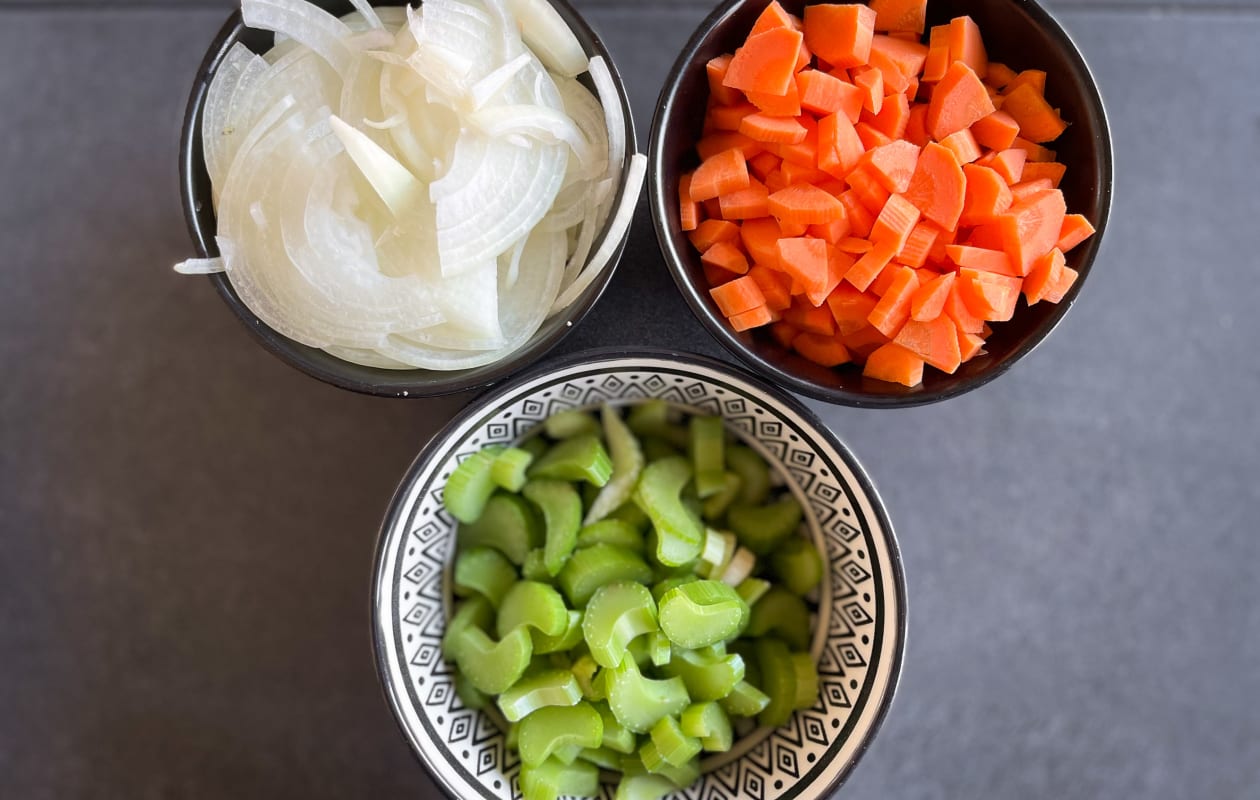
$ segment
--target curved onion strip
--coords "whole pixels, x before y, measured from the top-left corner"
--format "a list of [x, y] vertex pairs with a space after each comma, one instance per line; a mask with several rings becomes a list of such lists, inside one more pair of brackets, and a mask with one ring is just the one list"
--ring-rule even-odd
[[344, 75], [353, 56], [345, 41], [352, 33], [350, 28], [331, 14], [303, 0], [241, 0], [242, 21], [249, 27], [271, 31], [288, 37], [306, 46], [326, 60], [339, 75]]
[[555, 84], [561, 96], [565, 112], [577, 126], [593, 149], [592, 163], [585, 177], [596, 178], [607, 174], [609, 167], [609, 136], [603, 109], [599, 101], [588, 89], [575, 79], [563, 79]]
[[423, 184], [402, 165], [365, 133], [333, 115], [329, 120], [333, 132], [345, 148], [347, 153], [394, 215], [398, 217], [408, 212], [423, 193]]
[[587, 263], [594, 243], [594, 238], [600, 229], [598, 209], [603, 208], [611, 189], [611, 180], [599, 181], [587, 194], [588, 212], [583, 218], [574, 249], [566, 264], [565, 273], [565, 282], [566, 286], [574, 280]]
[[[620, 174], [626, 154], [627, 136], [625, 128], [626, 122], [620, 96], [606, 63], [600, 55], [590, 60], [589, 70], [591, 78], [595, 85], [605, 116], [605, 123], [608, 139], [608, 175], [613, 176]], [[612, 204], [603, 208], [598, 218], [599, 224], [602, 228]], [[614, 195], [609, 195], [610, 201]]]
[[225, 171], [227, 162], [223, 159], [223, 138], [231, 134], [227, 126], [228, 113], [231, 102], [248, 64], [257, 57], [243, 45], [238, 42], [232, 46], [224, 56], [207, 90], [203, 107], [201, 128], [204, 160], [212, 184], [221, 183], [222, 177], [221, 169]]
[[563, 18], [547, 0], [508, 0], [508, 5], [513, 15], [519, 20], [525, 42], [550, 70], [566, 77], [574, 77], [587, 69], [586, 54], [573, 32]]
[[[389, 136], [380, 128], [368, 121], [386, 118], [382, 105], [379, 89], [384, 64], [378, 60], [367, 58], [357, 58], [352, 61], [345, 77], [336, 114], [353, 126], [366, 126], [364, 133], [380, 147], [389, 147]], [[394, 114], [400, 122], [402, 118], [401, 114]]]
[[324, 351], [341, 360], [373, 368], [393, 370], [409, 370], [414, 368], [410, 365], [387, 357], [374, 350], [359, 348], [349, 348], [332, 345], [324, 348]]
[[413, 28], [418, 49], [408, 61], [429, 85], [451, 101], [467, 92], [475, 82], [485, 77], [495, 68], [497, 52], [490, 42], [494, 32], [493, 21], [487, 13], [470, 5], [452, 0], [429, 0], [422, 5], [424, 10], [417, 29]]
[[199, 258], [189, 259], [174, 265], [174, 272], [185, 275], [207, 275], [219, 273], [225, 271], [226, 267], [222, 257], [200, 259]]
[[376, 29], [383, 29], [385, 26], [381, 18], [368, 0], [349, 0], [365, 22], [368, 27]]
[[572, 150], [583, 170], [588, 169], [593, 160], [593, 150], [573, 121], [561, 111], [537, 105], [511, 105], [488, 108], [467, 115], [468, 122], [486, 135], [496, 138], [512, 135], [522, 135], [546, 144], [567, 144]]
[[492, 71], [486, 76], [473, 84], [468, 93], [470, 109], [474, 111], [482, 108], [492, 99], [523, 69], [530, 63], [531, 57], [530, 53], [521, 53], [514, 58]]

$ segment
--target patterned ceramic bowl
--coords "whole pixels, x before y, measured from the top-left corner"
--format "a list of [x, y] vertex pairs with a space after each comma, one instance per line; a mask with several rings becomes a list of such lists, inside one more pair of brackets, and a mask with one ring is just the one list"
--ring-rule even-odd
[[[441, 505], [443, 483], [460, 460], [486, 445], [517, 442], [554, 411], [661, 398], [683, 409], [722, 415], [730, 431], [763, 454], [804, 507], [809, 531], [830, 565], [822, 583], [811, 651], [818, 665], [821, 691], [816, 704], [777, 730], [759, 729], [739, 739], [732, 751], [702, 760], [703, 778], [679, 796], [704, 799], [825, 798], [847, 775], [882, 723], [897, 685], [904, 646], [906, 610], [903, 573], [893, 531], [877, 493], [851, 453], [797, 401], [744, 372], [710, 359], [665, 352], [605, 352], [578, 356], [498, 388], [464, 410], [416, 459], [393, 499], [378, 542], [373, 601], [377, 663], [387, 698], [408, 741], [446, 793], [457, 799], [519, 797], [519, 761], [489, 715], [463, 707], [454, 690], [452, 668], [439, 656], [440, 641], [452, 603], [450, 572], [456, 526]], [[611, 799], [613, 787], [606, 784], [603, 796]]]

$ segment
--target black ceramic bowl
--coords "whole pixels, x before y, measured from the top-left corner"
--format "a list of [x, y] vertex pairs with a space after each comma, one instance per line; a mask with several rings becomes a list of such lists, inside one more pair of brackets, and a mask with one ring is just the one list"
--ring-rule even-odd
[[[225, 302], [262, 345], [286, 363], [318, 379], [346, 389], [380, 396], [425, 397], [444, 395], [490, 385], [537, 361], [565, 337], [570, 329], [583, 319], [601, 296], [621, 258], [625, 243], [624, 236], [613, 258], [603, 272], [569, 308], [547, 320], [528, 343], [502, 361], [476, 368], [454, 371], [377, 369], [343, 361], [321, 350], [300, 344], [267, 327], [240, 299], [223, 273], [209, 278]], [[230, 16], [210, 46], [194, 80], [183, 124], [179, 163], [181, 191], [187, 225], [198, 257], [218, 256], [215, 240], [216, 223], [209, 179], [204, 164], [201, 131], [203, 106], [208, 88], [225, 54], [238, 41], [256, 52], [263, 52], [273, 44], [272, 34], [244, 27], [239, 10]], [[589, 56], [603, 56], [616, 84], [624, 115], [627, 159], [638, 151], [629, 100], [610, 53], [593, 29], [565, 0], [549, 0], [575, 34]], [[316, 4], [340, 16], [354, 10], [349, 0], [312, 0]], [[607, 235], [607, 224], [594, 240], [593, 251]], [[374, 5], [405, 5], [399, 0], [387, 0]], [[617, 191], [618, 198], [627, 190], [624, 181]]]
[[[674, 65], [662, 93], [652, 127], [649, 189], [653, 220], [665, 259], [684, 297], [705, 326], [726, 348], [776, 383], [823, 401], [861, 407], [908, 407], [952, 398], [994, 380], [1035, 348], [1059, 324], [1085, 284], [1106, 227], [1112, 192], [1112, 147], [1102, 100], [1089, 68], [1068, 35], [1047, 11], [1032, 0], [929, 0], [928, 25], [941, 24], [958, 15], [970, 15], [980, 26], [990, 58], [1018, 70], [1034, 68], [1048, 72], [1047, 99], [1072, 124], [1052, 146], [1069, 169], [1061, 185], [1070, 212], [1084, 214], [1098, 233], [1068, 254], [1067, 263], [1081, 275], [1061, 304], [1039, 303], [1029, 309], [1022, 298], [1013, 320], [995, 325], [986, 345], [988, 353], [961, 366], [953, 376], [927, 368], [922, 385], [912, 388], [864, 378], [854, 366], [826, 370], [785, 349], [764, 331], [734, 333], [708, 294], [699, 256], [680, 227], [676, 186], [680, 175], [699, 164], [693, 144], [700, 135], [708, 93], [705, 62], [738, 47], [767, 3], [763, 0], [727, 0], [701, 24]], [[785, 9], [799, 15], [807, 4], [804, 0], [780, 0]]]

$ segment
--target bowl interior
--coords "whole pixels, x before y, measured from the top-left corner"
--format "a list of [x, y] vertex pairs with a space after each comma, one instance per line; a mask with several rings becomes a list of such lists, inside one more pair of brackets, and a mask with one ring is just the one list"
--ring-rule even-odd
[[520, 769], [491, 716], [464, 708], [453, 688], [451, 671], [439, 655], [440, 641], [452, 600], [449, 574], [456, 525], [441, 507], [441, 487], [459, 460], [487, 445], [518, 441], [555, 411], [658, 397], [684, 409], [723, 415], [728, 428], [763, 454], [803, 505], [810, 531], [830, 565], [820, 595], [812, 652], [819, 666], [820, 696], [813, 709], [795, 714], [790, 724], [774, 731], [757, 730], [740, 740], [734, 750], [703, 762], [703, 784], [688, 795], [708, 798], [821, 797], [842, 780], [876, 731], [895, 690], [904, 642], [905, 600], [900, 563], [892, 530], [873, 487], [849, 452], [800, 405], [762, 383], [708, 359], [676, 355], [612, 356], [576, 360], [499, 389], [469, 409], [421, 454], [400, 486], [383, 527], [377, 555], [374, 606], [378, 665], [388, 698], [408, 740], [440, 784], [452, 797], [512, 797]]
[[[502, 361], [476, 368], [452, 371], [379, 369], [346, 362], [323, 351], [296, 342], [267, 327], [240, 299], [223, 273], [209, 277], [226, 303], [263, 346], [287, 363], [323, 381], [358, 392], [388, 396], [415, 397], [443, 395], [489, 385], [530, 364], [554, 347], [590, 310], [602, 294], [618, 264], [625, 246], [624, 237], [607, 268], [569, 309], [546, 320], [529, 342]], [[228, 50], [238, 41], [257, 53], [265, 51], [273, 44], [272, 34], [244, 27], [239, 11], [232, 14], [212, 43], [194, 81], [183, 124], [180, 158], [181, 193], [189, 232], [200, 257], [217, 256], [216, 225], [210, 184], [202, 153], [202, 113], [208, 87]], [[628, 161], [637, 148], [629, 100], [622, 80], [605, 45], [576, 10], [564, 0], [549, 0], [569, 25], [588, 54], [604, 56], [616, 85], [625, 120]], [[349, 0], [312, 0], [317, 5], [339, 16], [354, 10]], [[595, 238], [596, 248], [606, 235], [609, 222]], [[401, 0], [387, 0], [373, 5], [405, 5]], [[617, 192], [618, 198], [627, 190], [623, 181]]]
[[[730, 0], [713, 12], [685, 48], [664, 88], [652, 129], [650, 190], [654, 222], [664, 255], [684, 296], [704, 324], [723, 345], [768, 376], [800, 392], [827, 401], [860, 406], [898, 406], [922, 404], [954, 396], [991, 380], [1033, 349], [1061, 320], [1084, 284], [1102, 238], [1110, 206], [1112, 175], [1111, 146], [1103, 105], [1089, 69], [1066, 33], [1045, 10], [1030, 0], [930, 0], [928, 25], [941, 24], [958, 15], [971, 15], [981, 28], [990, 58], [1017, 69], [1042, 69], [1048, 73], [1046, 96], [1071, 124], [1060, 139], [1050, 145], [1069, 168], [1061, 185], [1070, 212], [1083, 214], [1097, 228], [1097, 235], [1067, 254], [1067, 263], [1082, 274], [1064, 302], [1027, 307], [1022, 296], [1013, 321], [996, 324], [986, 346], [988, 354], [962, 365], [953, 376], [929, 368], [920, 387], [910, 388], [863, 378], [858, 369], [824, 369], [783, 348], [765, 332], [734, 333], [709, 297], [699, 257], [678, 224], [677, 177], [699, 164], [693, 146], [700, 134], [708, 91], [705, 62], [740, 45], [765, 3]], [[807, 4], [801, 0], [780, 0], [791, 13], [800, 14]]]

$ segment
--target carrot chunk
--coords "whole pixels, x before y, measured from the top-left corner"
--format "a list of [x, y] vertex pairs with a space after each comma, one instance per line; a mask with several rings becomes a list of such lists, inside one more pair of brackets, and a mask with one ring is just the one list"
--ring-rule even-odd
[[802, 331], [827, 336], [833, 336], [836, 330], [834, 318], [827, 306], [815, 307], [802, 297], [794, 297], [791, 307], [783, 312], [783, 318], [798, 328]]
[[721, 105], [734, 105], [743, 100], [738, 90], [725, 86], [724, 81], [733, 56], [727, 54], [712, 59], [705, 65], [710, 92], [710, 97], [717, 103]]
[[812, 333], [803, 333], [794, 338], [792, 346], [797, 352], [805, 358], [824, 367], [833, 367], [850, 362], [852, 358], [849, 352], [842, 342], [831, 336], [823, 336]]
[[766, 186], [750, 176], [748, 187], [741, 190], [724, 193], [718, 197], [721, 217], [727, 220], [738, 220], [765, 217], [768, 213], [768, 190]]
[[873, 114], [878, 114], [882, 108], [885, 91], [883, 73], [876, 69], [865, 67], [853, 71], [854, 84], [863, 91], [863, 108]]
[[1059, 249], [1055, 248], [1045, 255], [1038, 259], [1023, 282], [1022, 288], [1028, 305], [1033, 305], [1046, 298], [1046, 291], [1058, 282], [1066, 265], [1064, 255]]
[[755, 264], [748, 270], [748, 275], [755, 280], [761, 290], [768, 308], [775, 311], [783, 311], [791, 305], [791, 297], [790, 292], [792, 281], [791, 277], [785, 273], [760, 264]]
[[898, 251], [891, 242], [882, 242], [876, 244], [853, 265], [845, 276], [845, 280], [861, 291], [865, 291]]
[[993, 222], [998, 215], [1005, 212], [1013, 202], [1011, 191], [1005, 180], [992, 168], [971, 164], [962, 167], [966, 181], [966, 191], [963, 211], [959, 221], [961, 225], [972, 226]]
[[917, 274], [913, 268], [901, 266], [895, 268], [895, 275], [890, 285], [868, 317], [868, 321], [889, 338], [894, 338], [896, 334], [909, 318], [911, 301], [919, 286]]
[[795, 117], [801, 114], [799, 91], [795, 76], [790, 79], [786, 93], [778, 94], [753, 90], [746, 92], [746, 97], [764, 113], [777, 116]]
[[923, 376], [924, 361], [913, 352], [894, 342], [889, 342], [872, 351], [866, 361], [863, 371], [864, 376], [878, 380], [913, 387], [921, 384]]
[[907, 191], [917, 166], [921, 149], [907, 141], [898, 140], [866, 152], [860, 161], [866, 170], [890, 193]]
[[961, 356], [958, 339], [958, 330], [948, 316], [938, 316], [930, 321], [907, 320], [893, 341], [918, 355], [926, 363], [948, 374], [953, 374], [961, 363]]
[[1019, 274], [1026, 274], [1036, 260], [1054, 248], [1059, 238], [1065, 216], [1065, 204], [1063, 194], [1058, 190], [1049, 190], [1013, 206], [1006, 212], [999, 216], [996, 224], [1001, 234], [1004, 248]]
[[1009, 91], [1004, 95], [1002, 110], [1015, 119], [1020, 125], [1020, 136], [1037, 144], [1052, 141], [1058, 138], [1066, 128], [1066, 124], [1055, 109], [1049, 105], [1041, 93], [1031, 83], [1024, 83]]
[[979, 77], [983, 78], [987, 75], [988, 59], [979, 28], [968, 15], [952, 19], [949, 26], [949, 43], [951, 59], [964, 64]]
[[750, 37], [774, 28], [783, 28], [794, 30], [800, 30], [799, 20], [783, 8], [777, 0], [772, 0], [754, 23], [749, 33]]
[[765, 298], [757, 282], [749, 276], [743, 276], [710, 290], [710, 295], [721, 311], [725, 316], [730, 317], [765, 305]]
[[739, 242], [739, 226], [733, 222], [717, 219], [709, 219], [701, 222], [688, 236], [693, 246], [702, 253], [717, 242]]
[[843, 205], [834, 197], [816, 186], [806, 184], [790, 185], [768, 197], [768, 212], [782, 222], [811, 225], [825, 224], [846, 218]]
[[778, 241], [783, 235], [780, 226], [773, 218], [763, 217], [744, 221], [740, 228], [740, 238], [744, 247], [755, 263], [779, 269]]
[[1012, 146], [1019, 133], [1019, 123], [1006, 112], [998, 110], [974, 122], [970, 129], [977, 143], [990, 150], [1005, 150]]
[[777, 315], [764, 305], [742, 313], [730, 316], [728, 320], [735, 331], [742, 332], [769, 324], [777, 320]]
[[889, 198], [877, 218], [871, 233], [871, 239], [874, 243], [889, 242], [893, 247], [895, 252], [901, 252], [920, 217], [920, 210], [902, 195], [893, 193]]
[[745, 160], [751, 158], [766, 150], [764, 145], [738, 132], [718, 131], [707, 134], [697, 141], [696, 150], [702, 161], [706, 160], [727, 150], [736, 149]]
[[934, 82], [940, 81], [944, 77], [951, 62], [950, 55], [950, 25], [938, 25], [931, 28], [929, 35], [928, 52], [921, 77], [923, 81]]
[[828, 276], [828, 261], [827, 242], [810, 237], [785, 237], [778, 241], [779, 263], [783, 271], [790, 275], [802, 288], [805, 293], [826, 295], [830, 290], [827, 286]]
[[755, 112], [742, 117], [738, 125], [739, 132], [756, 141], [771, 143], [799, 143], [807, 137], [807, 128], [792, 117], [781, 117], [768, 115], [763, 112]]
[[870, 292], [861, 291], [853, 287], [846, 282], [842, 282], [831, 292], [826, 301], [835, 321], [837, 329], [842, 336], [861, 330], [869, 324], [867, 318], [879, 301], [879, 297]]
[[966, 178], [961, 166], [951, 150], [937, 143], [929, 143], [921, 152], [916, 169], [906, 193], [906, 198], [920, 210], [924, 216], [947, 230], [954, 230], [964, 209], [966, 193]]
[[822, 115], [839, 112], [845, 106], [846, 87], [852, 87], [839, 79], [819, 70], [807, 69], [798, 74], [796, 78], [801, 108]]
[[958, 162], [963, 165], [971, 163], [980, 158], [982, 154], [980, 147], [969, 129], [963, 129], [953, 133], [941, 140], [941, 145], [953, 152]]
[[917, 268], [925, 265], [930, 255], [934, 244], [940, 232], [940, 228], [933, 223], [921, 221], [914, 227], [902, 248], [896, 256], [896, 260], [900, 263]]
[[793, 29], [777, 27], [749, 36], [733, 55], [722, 84], [729, 88], [775, 95], [786, 95], [796, 72], [795, 68], [803, 37], [801, 33]]
[[689, 172], [681, 177], [679, 183], [680, 218], [682, 231], [694, 231], [700, 223], [700, 210], [699, 203], [692, 199], [690, 192], [692, 176]]
[[933, 90], [925, 122], [929, 133], [938, 141], [955, 132], [970, 126], [995, 110], [993, 102], [976, 72], [963, 61], [955, 61], [948, 69], [945, 75]]
[[928, 0], [870, 0], [870, 6], [876, 15], [874, 25], [876, 31], [906, 31], [920, 34], [924, 32]]
[[715, 243], [702, 253], [702, 263], [723, 269], [735, 274], [740, 275], [748, 272], [749, 268], [747, 257], [736, 244], [726, 241], [720, 241]]
[[1068, 252], [1094, 234], [1095, 230], [1092, 224], [1083, 216], [1079, 214], [1066, 214], [1064, 220], [1056, 247], [1064, 253]]
[[818, 168], [837, 178], [843, 179], [854, 167], [865, 151], [851, 120], [843, 114], [833, 113], [820, 119], [818, 125], [818, 149], [817, 164]]
[[813, 53], [834, 67], [847, 67], [865, 64], [868, 60], [875, 26], [876, 12], [868, 6], [859, 4], [817, 4], [806, 6], [804, 14], [804, 29], [805, 43]]
[[1049, 180], [1052, 188], [1058, 188], [1066, 172], [1066, 165], [1055, 161], [1045, 162], [1030, 162], [1025, 163], [1022, 175], [1022, 181]]
[[946, 302], [951, 292], [956, 277], [954, 272], [947, 272], [922, 284], [912, 297], [911, 302], [911, 319], [919, 321], [929, 321], [943, 314]]

